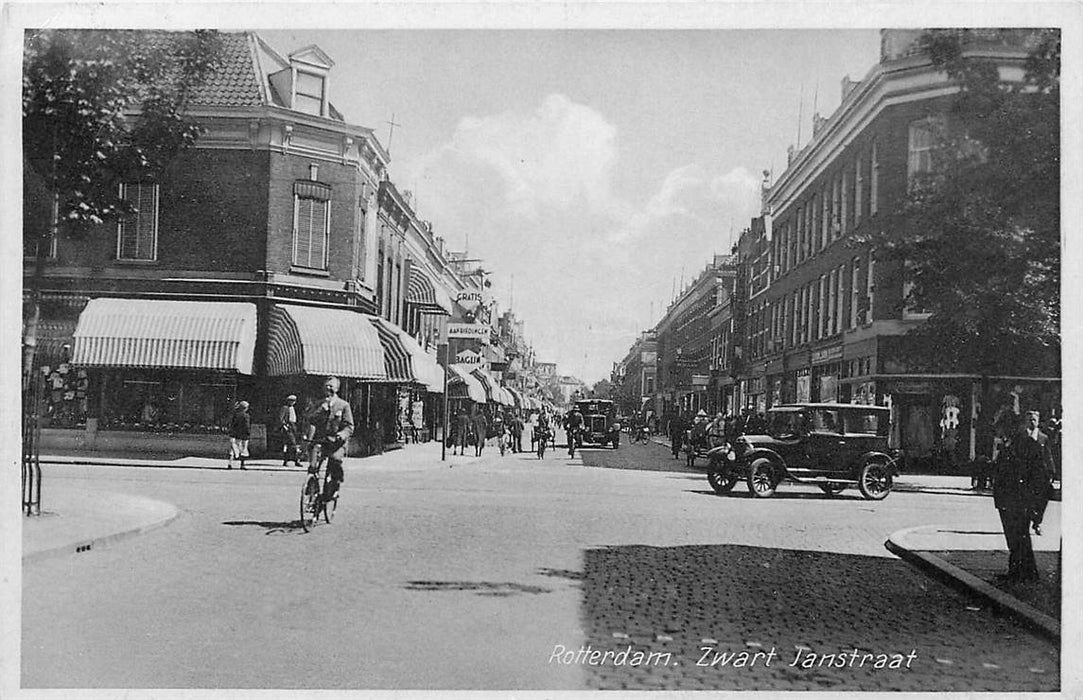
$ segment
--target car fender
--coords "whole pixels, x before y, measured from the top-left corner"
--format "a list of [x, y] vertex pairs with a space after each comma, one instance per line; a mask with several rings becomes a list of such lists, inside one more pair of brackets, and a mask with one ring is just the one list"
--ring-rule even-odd
[[762, 448], [753, 449], [739, 458], [739, 459], [746, 467], [750, 466], [753, 461], [760, 458], [765, 458], [769, 460], [775, 468], [781, 472], [780, 476], [786, 472], [786, 465], [784, 459], [776, 452], [768, 448]]
[[874, 450], [870, 450], [861, 455], [855, 467], [855, 472], [860, 470], [864, 465], [870, 461], [882, 461], [888, 464], [894, 477], [899, 475], [898, 460], [883, 452]]

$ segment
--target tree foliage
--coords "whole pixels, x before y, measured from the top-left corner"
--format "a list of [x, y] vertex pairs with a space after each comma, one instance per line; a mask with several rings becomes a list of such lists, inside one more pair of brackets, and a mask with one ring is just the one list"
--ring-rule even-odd
[[[882, 257], [902, 261], [914, 285], [906, 302], [931, 313], [927, 322], [913, 332], [926, 352], [942, 366], [946, 362], [957, 370], [992, 375], [1057, 371], [1060, 343], [1060, 34], [1054, 30], [1031, 32], [1028, 37], [1029, 55], [1022, 80], [1005, 80], [994, 60], [965, 55], [968, 43], [976, 38], [962, 30], [929, 31], [922, 36], [923, 51], [961, 88], [942, 124], [931, 172], [913, 183], [907, 200], [889, 214], [882, 232], [868, 239]], [[1004, 33], [998, 38], [1004, 42], [1019, 37], [1018, 31]], [[980, 39], [998, 41], [997, 33], [985, 31]]]
[[193, 144], [202, 130], [196, 122], [183, 114], [191, 92], [221, 64], [222, 39], [215, 31], [161, 32], [103, 30], [46, 30], [27, 32], [24, 43], [23, 100], [23, 137], [25, 161], [58, 196], [59, 218], [73, 233], [128, 211], [128, 204], [119, 197], [117, 184], [123, 180], [154, 178], [182, 149]]

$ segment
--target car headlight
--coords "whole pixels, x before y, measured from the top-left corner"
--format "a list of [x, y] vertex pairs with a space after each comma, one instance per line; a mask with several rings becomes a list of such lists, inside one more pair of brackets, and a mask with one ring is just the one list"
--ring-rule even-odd
[[726, 453], [726, 459], [730, 461], [734, 461], [736, 458], [736, 453], [731, 447]]

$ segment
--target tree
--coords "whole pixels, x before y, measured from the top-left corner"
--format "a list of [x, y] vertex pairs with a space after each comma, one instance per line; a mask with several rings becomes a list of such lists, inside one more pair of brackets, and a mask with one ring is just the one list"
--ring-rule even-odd
[[184, 114], [190, 94], [222, 64], [222, 38], [214, 31], [170, 32], [75, 30], [28, 30], [24, 42], [23, 102], [24, 196], [52, 198], [51, 225], [44, 229], [24, 228], [24, 250], [37, 257], [30, 283], [23, 342], [24, 456], [36, 453], [33, 446], [36, 409], [31, 400], [43, 264], [51, 240], [63, 235], [85, 236], [94, 226], [132, 211], [132, 205], [120, 196], [120, 182], [155, 178], [179, 152], [195, 143], [202, 129], [197, 122]]
[[[862, 239], [876, 247], [878, 258], [902, 262], [912, 286], [905, 303], [931, 313], [926, 323], [912, 331], [914, 361], [984, 376], [1059, 373], [1060, 344], [1060, 155], [1059, 120], [1060, 34], [1055, 29], [1025, 33], [1030, 50], [1023, 81], [1001, 81], [995, 60], [964, 55], [968, 43], [977, 37], [964, 30], [926, 31], [920, 45], [936, 66], [961, 88], [940, 128], [931, 171], [913, 184], [906, 200], [889, 214], [881, 233]], [[984, 32], [981, 41], [1019, 41], [1020, 31]]]
[[[922, 34], [920, 48], [960, 88], [943, 120], [939, 120], [931, 171], [912, 182], [907, 198], [890, 212], [881, 231], [860, 241], [874, 246], [880, 259], [899, 263], [912, 284], [904, 303], [930, 313], [927, 320], [908, 334], [907, 361], [916, 371], [923, 367], [981, 375], [976, 446], [979, 456], [991, 456], [995, 410], [991, 400], [991, 376], [1060, 376], [1060, 34], [1058, 30], [936, 30]], [[966, 54], [971, 42], [992, 42], [1029, 48], [1022, 80], [1003, 80], [995, 59]]]
[[592, 386], [591, 393], [591, 397], [602, 399], [613, 399], [613, 386], [610, 380], [606, 379], [601, 379]]

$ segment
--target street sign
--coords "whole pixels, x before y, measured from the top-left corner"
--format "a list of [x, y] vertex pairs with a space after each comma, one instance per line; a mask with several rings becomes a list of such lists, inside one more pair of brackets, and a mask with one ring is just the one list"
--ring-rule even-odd
[[447, 326], [447, 338], [467, 338], [477, 340], [485, 344], [489, 344], [490, 333], [490, 329], [488, 325], [482, 324], [450, 323]]

